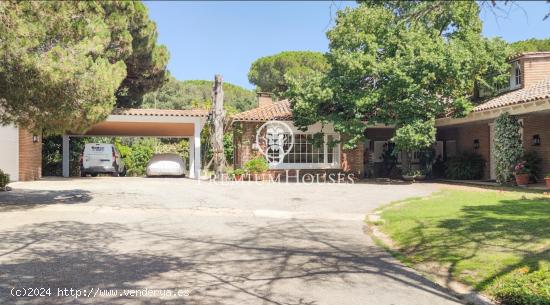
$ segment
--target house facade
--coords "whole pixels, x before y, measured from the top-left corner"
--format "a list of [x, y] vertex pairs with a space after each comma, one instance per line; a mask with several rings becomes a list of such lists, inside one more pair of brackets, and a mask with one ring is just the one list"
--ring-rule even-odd
[[[476, 106], [468, 116], [459, 119], [443, 118], [436, 120], [437, 133], [434, 147], [437, 157], [445, 159], [461, 153], [472, 152], [482, 155], [486, 162], [483, 179], [496, 179], [494, 156], [494, 121], [500, 114], [507, 112], [519, 119], [522, 126], [521, 132], [525, 151], [535, 151], [542, 159], [542, 174], [550, 173], [550, 52], [532, 52], [518, 55], [510, 59], [510, 85], [501, 89], [500, 94]], [[392, 145], [390, 140], [394, 134], [394, 128], [387, 126], [374, 126], [365, 129], [365, 141], [352, 150], [345, 150], [339, 145], [332, 147], [325, 145], [318, 147], [312, 143], [313, 135], [321, 129], [318, 124], [310, 126], [307, 132], [300, 132], [293, 126], [290, 104], [287, 100], [273, 102], [268, 94], [259, 94], [257, 108], [232, 116], [232, 123], [234, 130], [234, 163], [236, 167], [241, 167], [249, 160], [259, 155], [258, 149], [254, 147], [257, 129], [268, 121], [281, 121], [290, 126], [295, 134], [295, 145], [281, 163], [270, 167], [272, 171], [292, 169], [303, 172], [316, 171], [325, 172], [338, 171], [355, 173], [358, 177], [375, 176], [379, 168], [383, 166], [384, 153]], [[341, 138], [329, 125], [323, 127], [326, 143]], [[419, 162], [419, 156], [413, 153], [413, 166]]]
[[24, 129], [11, 125], [0, 126], [0, 169], [10, 175], [10, 181], [25, 181], [36, 180], [40, 178], [42, 174], [42, 141], [41, 136]]

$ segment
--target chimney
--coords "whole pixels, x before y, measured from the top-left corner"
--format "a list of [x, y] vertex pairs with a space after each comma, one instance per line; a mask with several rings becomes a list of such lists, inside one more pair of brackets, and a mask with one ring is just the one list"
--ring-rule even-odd
[[274, 102], [272, 96], [272, 94], [267, 92], [258, 92], [257, 95], [258, 103], [258, 107], [263, 107], [271, 104]]

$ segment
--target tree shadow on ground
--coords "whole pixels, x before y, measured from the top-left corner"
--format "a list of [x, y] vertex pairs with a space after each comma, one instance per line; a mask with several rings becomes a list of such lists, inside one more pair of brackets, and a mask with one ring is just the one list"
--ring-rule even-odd
[[[48, 304], [94, 303], [99, 304], [225, 304], [321, 304], [314, 293], [288, 287], [353, 287], [357, 285], [380, 285], [381, 289], [400, 288], [395, 291], [397, 298], [403, 289], [406, 296], [415, 291], [450, 303], [455, 300], [443, 289], [396, 262], [381, 249], [357, 243], [349, 243], [344, 236], [337, 234], [338, 226], [331, 222], [283, 220], [271, 221], [261, 226], [243, 222], [234, 222], [226, 225], [240, 233], [222, 238], [190, 231], [159, 218], [128, 225], [109, 223], [89, 224], [78, 222], [50, 222], [24, 226], [12, 231], [0, 232], [0, 303], [42, 304], [47, 300]], [[190, 289], [190, 296], [182, 298], [144, 297], [132, 298], [122, 296], [73, 299], [69, 297], [41, 298], [12, 298], [9, 291], [13, 287], [42, 287], [86, 289], [98, 288], [129, 289]], [[378, 275], [370, 278], [371, 283], [363, 283], [367, 274]]]
[[0, 192], [0, 212], [5, 212], [30, 209], [53, 204], [76, 204], [89, 202], [92, 198], [91, 192], [79, 189], [69, 190], [35, 190], [16, 189], [6, 192]]
[[[532, 271], [538, 270], [541, 266], [550, 264], [550, 244], [543, 244], [550, 239], [550, 200], [546, 198], [525, 199], [502, 200], [492, 205], [465, 206], [456, 218], [444, 220], [436, 224], [436, 229], [431, 225], [418, 221], [415, 227], [408, 233], [414, 241], [404, 247], [403, 251], [415, 257], [422, 262], [440, 262], [447, 266], [448, 275], [456, 275], [457, 266], [468, 261], [483, 268], [493, 268], [481, 264], [485, 261], [490, 264], [491, 255], [506, 255], [517, 258], [518, 262], [487, 273], [476, 281], [476, 289], [483, 290], [492, 284], [495, 278], [502, 276], [518, 268], [527, 266]], [[480, 270], [469, 270], [475, 274]]]

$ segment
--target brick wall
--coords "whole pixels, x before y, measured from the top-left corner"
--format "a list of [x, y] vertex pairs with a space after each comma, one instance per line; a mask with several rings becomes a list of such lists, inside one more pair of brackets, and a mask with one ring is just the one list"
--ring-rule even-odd
[[525, 58], [520, 60], [520, 64], [522, 71], [522, 82], [524, 87], [528, 87], [539, 81], [544, 79], [550, 75], [550, 60], [549, 56], [544, 58]]
[[[490, 128], [487, 121], [464, 126], [454, 127], [438, 128], [436, 137], [438, 141], [452, 140], [456, 140], [456, 145], [457, 153], [469, 153], [474, 152], [481, 155], [486, 162], [484, 172], [484, 179], [490, 179]], [[474, 140], [479, 140], [479, 148], [474, 150]]]
[[[550, 172], [550, 114], [546, 113], [547, 114], [534, 114], [527, 116], [523, 116], [523, 127], [524, 125], [523, 133], [524, 147], [525, 151], [535, 151], [542, 158], [541, 171], [541, 178]], [[541, 140], [540, 146], [533, 146], [532, 141], [533, 135], [535, 135], [538, 134]]]
[[[480, 124], [469, 125], [464, 127], [458, 128], [457, 135], [458, 133], [457, 142], [457, 151], [461, 153], [464, 152], [474, 152], [481, 155], [486, 162], [484, 172], [484, 179], [490, 179], [490, 126], [486, 123], [478, 123]], [[479, 149], [475, 150], [474, 147], [474, 140], [479, 140]]]
[[23, 129], [19, 129], [19, 180], [22, 181], [36, 180], [41, 178], [42, 158], [42, 140], [40, 136], [38, 136], [37, 142], [33, 142], [33, 134], [28, 131]]
[[365, 147], [363, 144], [359, 144], [357, 147], [351, 150], [341, 150], [341, 157], [340, 161], [342, 171], [347, 172], [351, 172], [355, 173], [359, 177], [363, 177], [364, 171], [364, 151]]
[[236, 122], [233, 127], [234, 137], [234, 160], [233, 160], [235, 168], [241, 167], [248, 161], [254, 158], [260, 154], [258, 152], [253, 150], [252, 147], [256, 140], [256, 130], [260, 127], [262, 123], [246, 122]]

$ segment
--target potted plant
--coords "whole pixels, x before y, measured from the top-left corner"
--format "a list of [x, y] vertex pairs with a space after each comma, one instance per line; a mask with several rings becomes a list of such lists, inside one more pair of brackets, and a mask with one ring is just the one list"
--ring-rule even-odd
[[517, 163], [514, 168], [514, 172], [516, 183], [519, 186], [524, 186], [528, 185], [529, 181], [530, 173], [529, 175], [529, 170], [526, 165], [526, 161], [522, 161], [518, 163]]
[[546, 185], [549, 190], [550, 188], [550, 173], [548, 173], [545, 178]]
[[269, 165], [266, 160], [262, 157], [257, 157], [245, 163], [244, 167], [247, 172], [250, 173], [251, 177], [250, 178], [254, 180], [262, 180], [263, 176], [264, 173], [269, 169]]
[[238, 169], [233, 170], [231, 174], [234, 177], [235, 181], [242, 181], [242, 177], [246, 172], [245, 170], [241, 168], [236, 168]]

